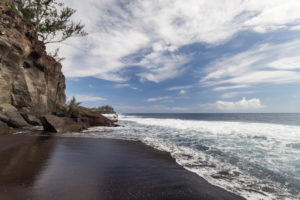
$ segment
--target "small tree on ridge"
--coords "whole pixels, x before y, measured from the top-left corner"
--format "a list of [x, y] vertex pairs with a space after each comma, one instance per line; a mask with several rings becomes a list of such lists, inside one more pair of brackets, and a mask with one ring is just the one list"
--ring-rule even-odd
[[56, 0], [12, 0], [12, 2], [16, 8], [23, 14], [23, 17], [33, 24], [38, 35], [41, 41], [42, 41], [46, 44], [51, 43], [60, 43], [73, 36], [86, 36], [87, 34], [84, 30], [84, 25], [80, 23], [76, 23], [71, 20], [72, 15], [77, 11], [73, 9], [65, 6], [64, 7], [64, 3], [59, 2]]

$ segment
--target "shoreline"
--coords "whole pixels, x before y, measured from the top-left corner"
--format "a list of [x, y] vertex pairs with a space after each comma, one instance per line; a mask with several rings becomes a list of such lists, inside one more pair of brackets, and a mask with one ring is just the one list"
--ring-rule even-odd
[[137, 141], [130, 141], [114, 139], [84, 138], [40, 136], [13, 135], [13, 136], [0, 136], [0, 154], [1, 158], [0, 165], [0, 198], [7, 199], [49, 199], [57, 198], [62, 199], [101, 199], [105, 200], [114, 199], [187, 199], [205, 199], [209, 200], [220, 199], [245, 199], [219, 187], [210, 184], [204, 179], [196, 174], [185, 169], [176, 162], [169, 153], [158, 150]]

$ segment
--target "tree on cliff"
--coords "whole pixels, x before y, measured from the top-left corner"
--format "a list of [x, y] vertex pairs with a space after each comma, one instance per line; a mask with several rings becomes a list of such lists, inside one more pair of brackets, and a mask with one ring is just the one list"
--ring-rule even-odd
[[76, 97], [73, 96], [72, 98], [68, 103], [68, 107], [78, 107], [81, 103], [82, 102], [77, 102]]
[[38, 33], [39, 37], [45, 44], [52, 43], [60, 43], [73, 36], [84, 36], [88, 34], [84, 30], [84, 25], [80, 23], [76, 23], [70, 20], [72, 16], [77, 10], [65, 6], [64, 3], [58, 2], [55, 0], [11, 0], [11, 2], [17, 10], [18, 10], [22, 13], [24, 18], [31, 22], [34, 26], [37, 33]]

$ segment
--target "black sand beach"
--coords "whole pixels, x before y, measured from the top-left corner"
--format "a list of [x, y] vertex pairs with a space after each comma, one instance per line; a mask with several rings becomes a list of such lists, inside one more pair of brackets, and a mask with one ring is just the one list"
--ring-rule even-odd
[[91, 200], [95, 199], [100, 200], [132, 200], [137, 199], [148, 200], [200, 200], [227, 199], [229, 200], [244, 199], [240, 197], [210, 184], [202, 178], [186, 170], [175, 162], [175, 161], [168, 153], [159, 151], [138, 142], [105, 139], [79, 138], [64, 138], [43, 136], [39, 137], [31, 136], [0, 136], [0, 199], [28, 199], [37, 200], [70, 199]]

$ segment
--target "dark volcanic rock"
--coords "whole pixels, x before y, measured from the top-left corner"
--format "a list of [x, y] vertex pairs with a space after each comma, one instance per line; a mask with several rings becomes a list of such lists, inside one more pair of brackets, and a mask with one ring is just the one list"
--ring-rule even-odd
[[89, 117], [88, 119], [90, 127], [91, 126], [113, 126], [113, 123], [109, 120], [103, 116], [101, 115], [98, 117]]
[[75, 107], [71, 107], [67, 113], [65, 113], [65, 116], [60, 117], [52, 115], [46, 115], [41, 117], [40, 119], [44, 128], [45, 131], [52, 132], [60, 133], [67, 132], [78, 132], [91, 126], [113, 126], [113, 125], [112, 121], [97, 113], [90, 110], [90, 109], [82, 107], [77, 107], [73, 106]]
[[37, 117], [30, 114], [23, 113], [21, 114], [23, 118], [24, 118], [27, 123], [33, 126], [40, 126], [42, 125], [40, 119], [37, 118]]
[[88, 122], [88, 126], [113, 126], [113, 122], [102, 115], [90, 109], [78, 106], [79, 107], [71, 107], [68, 112], [72, 119], [73, 118], [79, 118], [86, 122]]
[[0, 4], [0, 32], [5, 33], [0, 36], [0, 105], [5, 104], [10, 104], [19, 110], [26, 110], [35, 115], [55, 112], [57, 107], [61, 105], [65, 105], [65, 78], [61, 70], [62, 66], [46, 53], [44, 44], [40, 41], [32, 26], [24, 21], [18, 14], [5, 6]]
[[60, 133], [69, 132], [79, 132], [83, 130], [84, 128], [83, 124], [76, 121], [70, 118], [64, 117], [59, 117], [52, 115], [46, 115], [41, 117], [41, 121], [43, 125], [45, 131], [50, 132]]
[[4, 5], [0, 3], [0, 88], [0, 117], [1, 121], [14, 128], [23, 128], [32, 125], [40, 125], [39, 120], [35, 116], [43, 115], [49, 113], [55, 112], [57, 107], [65, 105], [65, 78], [61, 71], [61, 65], [46, 53], [44, 44], [38, 40], [38, 37], [32, 26], [23, 20], [21, 16]]

